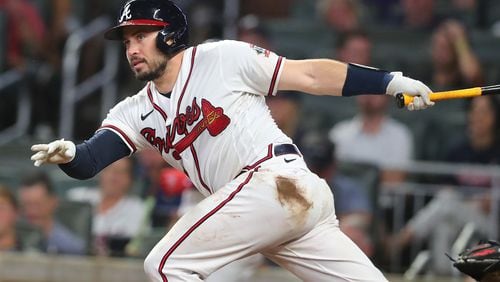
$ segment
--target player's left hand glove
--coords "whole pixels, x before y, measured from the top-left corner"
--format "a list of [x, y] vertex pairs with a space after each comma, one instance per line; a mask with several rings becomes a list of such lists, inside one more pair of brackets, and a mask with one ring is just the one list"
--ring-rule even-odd
[[[464, 252], [460, 253], [456, 261], [452, 265], [463, 273], [470, 276], [478, 281], [497, 281], [500, 276], [500, 244], [495, 241], [489, 241], [487, 242], [482, 242], [470, 249], [465, 250]], [[496, 280], [492, 277], [498, 278]]]
[[420, 81], [405, 76], [400, 72], [393, 72], [393, 77], [387, 86], [386, 93], [390, 95], [395, 96], [400, 93], [404, 93], [409, 95], [414, 96], [413, 102], [408, 105], [407, 108], [412, 111], [413, 110], [422, 110], [434, 105], [434, 102], [430, 101], [429, 95], [432, 91], [425, 84]]
[[39, 166], [44, 163], [55, 164], [69, 163], [75, 157], [76, 147], [74, 143], [70, 141], [65, 141], [64, 139], [60, 139], [52, 142], [48, 144], [37, 144], [32, 146], [31, 150], [37, 153], [31, 156], [31, 160], [33, 160], [35, 166]]

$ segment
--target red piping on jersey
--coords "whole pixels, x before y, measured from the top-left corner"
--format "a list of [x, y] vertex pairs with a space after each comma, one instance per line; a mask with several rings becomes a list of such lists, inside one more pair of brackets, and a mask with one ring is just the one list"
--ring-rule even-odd
[[205, 189], [211, 194], [212, 194], [212, 192], [211, 190], [208, 186], [203, 180], [201, 176], [201, 172], [197, 155], [193, 145], [190, 146], [190, 147], [193, 158], [195, 162], [195, 166], [198, 174], [198, 179], [199, 177], [200, 182]]
[[273, 148], [273, 144], [269, 144], [268, 147], [268, 154], [264, 157], [253, 164], [245, 167], [242, 169], [247, 170], [251, 170], [256, 167], [263, 162], [272, 158], [273, 156], [273, 151], [272, 153]]
[[[180, 106], [186, 90], [189, 83], [192, 72], [194, 68], [194, 62], [196, 54], [197, 47], [193, 47], [191, 57], [191, 63], [189, 73], [185, 83], [178, 101], [177, 110], [177, 117], [179, 114]], [[197, 155], [195, 150], [193, 146], [191, 144], [191, 152], [193, 156], [195, 162], [195, 166], [197, 171], [200, 182], [205, 189], [211, 194], [213, 194], [211, 190], [208, 186], [203, 180], [201, 175], [201, 171]], [[187, 137], [188, 133], [186, 133]]]
[[148, 97], [154, 109], [156, 109], [162, 116], [165, 121], [167, 120], [167, 115], [160, 106], [159, 106], [155, 103], [153, 99], [151, 90], [150, 88], [151, 84], [148, 84], [147, 87], [147, 91]]
[[161, 277], [163, 282], [169, 282], [166, 276], [162, 271], [165, 266], [166, 261], [169, 257], [179, 246], [182, 242], [186, 240], [188, 236], [192, 233], [202, 224], [208, 219], [212, 216], [229, 202], [241, 191], [246, 184], [248, 184], [253, 175], [255, 171], [251, 171], [244, 181], [223, 201], [207, 214], [200, 219], [183, 234], [180, 239], [179, 238], [165, 254], [159, 264], [158, 271]]
[[282, 62], [282, 57], [280, 56], [276, 64], [273, 75], [270, 86], [268, 93], [268, 96], [271, 95], [271, 97], [275, 86], [277, 77], [280, 69], [280, 66]]
[[177, 110], [177, 116], [179, 115], [179, 111], [181, 103], [182, 100], [188, 84], [194, 67], [194, 63], [196, 52], [197, 47], [193, 47], [192, 51], [191, 60], [191, 64], [188, 76], [185, 83], [181, 93], [180, 97], [178, 101]]
[[108, 128], [113, 130], [117, 132], [128, 144], [132, 149], [134, 153], [135, 151], [136, 153], [137, 149], [135, 145], [131, 140], [122, 130], [117, 127], [113, 125], [103, 125], [97, 130]]

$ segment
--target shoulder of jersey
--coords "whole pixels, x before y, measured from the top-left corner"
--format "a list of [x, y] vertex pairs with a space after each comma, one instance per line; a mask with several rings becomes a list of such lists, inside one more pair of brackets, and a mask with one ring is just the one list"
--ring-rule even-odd
[[197, 46], [197, 52], [209, 53], [212, 52], [217, 52], [220, 50], [231, 50], [232, 48], [236, 48], [244, 46], [250, 46], [250, 44], [245, 42], [232, 40], [221, 40], [217, 41], [211, 41], [204, 43], [201, 44]]

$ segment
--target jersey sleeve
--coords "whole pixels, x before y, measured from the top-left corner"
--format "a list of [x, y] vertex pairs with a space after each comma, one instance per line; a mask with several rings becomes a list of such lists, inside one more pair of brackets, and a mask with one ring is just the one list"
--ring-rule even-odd
[[223, 41], [219, 47], [219, 56], [222, 75], [228, 87], [235, 90], [256, 94], [265, 95], [275, 95], [277, 90], [278, 83], [284, 63], [285, 58], [278, 55], [273, 52], [249, 43], [236, 41]]
[[107, 116], [103, 121], [100, 128], [97, 131], [106, 129], [111, 131], [118, 135], [129, 148], [131, 153], [132, 154], [141, 149], [145, 146], [143, 138], [139, 133], [140, 131], [138, 127], [139, 114], [137, 102], [134, 99], [134, 97], [128, 97], [111, 109]]

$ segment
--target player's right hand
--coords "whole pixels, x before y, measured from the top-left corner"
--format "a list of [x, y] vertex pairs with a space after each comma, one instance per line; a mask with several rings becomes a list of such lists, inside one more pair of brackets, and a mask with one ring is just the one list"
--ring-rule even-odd
[[76, 151], [76, 147], [74, 143], [70, 141], [65, 141], [64, 139], [60, 139], [52, 142], [48, 144], [37, 144], [32, 146], [31, 150], [36, 153], [32, 155], [30, 159], [34, 161], [34, 166], [38, 167], [44, 163], [53, 164], [60, 164], [67, 163], [73, 160], [75, 156]]

